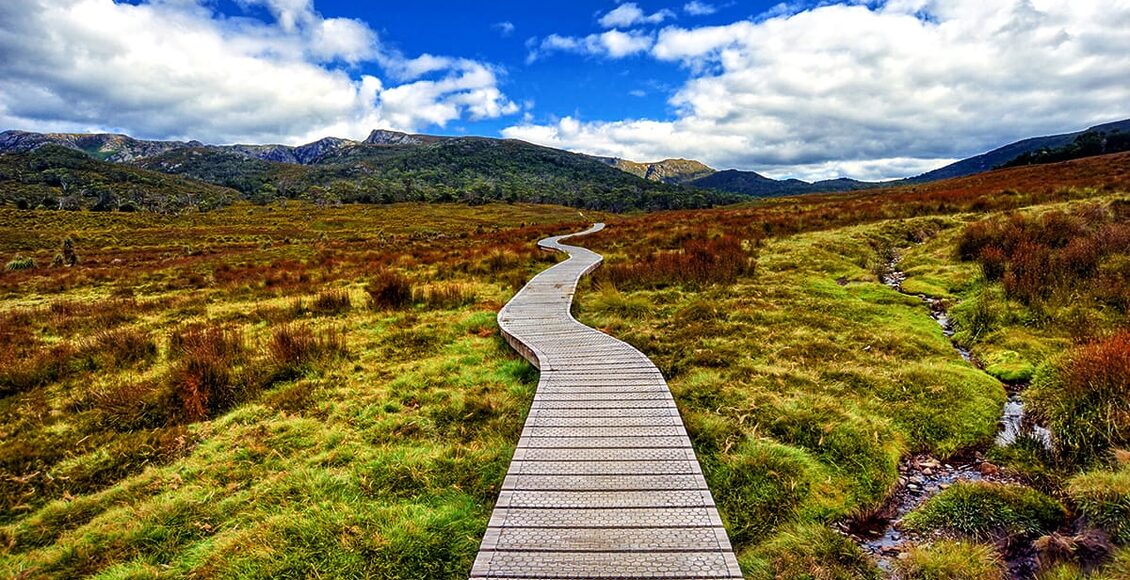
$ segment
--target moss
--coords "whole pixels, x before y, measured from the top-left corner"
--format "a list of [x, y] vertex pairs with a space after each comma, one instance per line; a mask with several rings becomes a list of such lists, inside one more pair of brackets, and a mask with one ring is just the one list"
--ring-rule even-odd
[[922, 533], [936, 531], [957, 537], [984, 539], [1008, 537], [1029, 537], [1055, 529], [1061, 525], [1066, 515], [1064, 508], [1053, 499], [1033, 489], [1017, 485], [982, 482], [960, 482], [943, 491], [903, 518], [902, 525], [907, 529]]
[[997, 350], [984, 355], [982, 362], [985, 372], [1006, 383], [1017, 383], [1031, 381], [1035, 371], [1035, 365], [1014, 350]]
[[964, 541], [942, 541], [922, 546], [916, 546], [907, 552], [905, 558], [898, 560], [896, 567], [902, 580], [1000, 580], [1005, 577], [1006, 571], [1003, 561], [991, 546]]

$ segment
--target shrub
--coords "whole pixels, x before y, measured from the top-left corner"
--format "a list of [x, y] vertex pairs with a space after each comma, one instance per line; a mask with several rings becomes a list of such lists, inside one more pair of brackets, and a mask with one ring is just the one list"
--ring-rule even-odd
[[48, 347], [44, 346], [35, 349], [23, 356], [11, 351], [0, 352], [0, 396], [5, 396], [26, 391], [61, 380], [77, 370], [76, 358], [77, 352], [69, 343], [62, 343]]
[[446, 284], [431, 285], [413, 292], [415, 302], [422, 303], [430, 309], [455, 309], [475, 303], [476, 295], [467, 285], [455, 283], [444, 283]]
[[1039, 369], [1032, 387], [1024, 394], [1034, 415], [1043, 420], [1051, 431], [1058, 451], [1064, 459], [1077, 464], [1086, 464], [1104, 456], [1113, 447], [1122, 447], [1130, 443], [1130, 331], [1124, 331], [1105, 339], [1079, 347]]
[[113, 330], [104, 330], [98, 332], [86, 340], [84, 350], [90, 355], [99, 359], [99, 365], [103, 368], [108, 368], [151, 360], [157, 355], [157, 345], [148, 332], [141, 329], [130, 328]]
[[1064, 508], [1053, 499], [1033, 489], [1017, 485], [982, 482], [960, 482], [943, 491], [903, 518], [902, 525], [911, 531], [924, 532], [937, 530], [952, 536], [981, 539], [993, 539], [1017, 537], [1029, 537], [1055, 529], [1061, 524], [1065, 516]]
[[371, 307], [384, 310], [402, 308], [412, 303], [412, 287], [410, 282], [402, 275], [392, 270], [384, 269], [377, 272], [370, 280], [365, 289], [369, 296]]
[[195, 325], [173, 335], [170, 341], [170, 355], [177, 361], [169, 376], [179, 418], [187, 422], [203, 420], [227, 409], [237, 401], [241, 389], [233, 369], [242, 359], [246, 351], [246, 345], [242, 334], [238, 330], [219, 327], [208, 327]]
[[1122, 465], [1117, 471], [1095, 471], [1078, 475], [1069, 480], [1066, 493], [1088, 519], [1108, 533], [1113, 541], [1123, 545], [1130, 544], [1130, 463]]
[[331, 315], [340, 314], [348, 311], [351, 307], [351, 300], [348, 290], [328, 290], [319, 293], [315, 298], [310, 308], [312, 312], [323, 315]]
[[343, 329], [327, 329], [317, 333], [306, 325], [285, 325], [274, 331], [267, 345], [268, 357], [280, 378], [294, 375], [309, 367], [312, 363], [346, 353], [346, 341]]
[[8, 271], [16, 271], [27, 270], [37, 268], [34, 259], [18, 255], [6, 264], [5, 269]]
[[639, 261], [625, 262], [610, 264], [598, 271], [594, 279], [599, 283], [606, 282], [623, 289], [640, 288], [658, 288], [674, 285], [697, 287], [712, 284], [731, 284], [741, 275], [748, 273], [751, 268], [750, 258], [743, 248], [741, 240], [733, 236], [726, 235], [713, 239], [691, 239], [684, 242], [681, 250], [673, 251], [652, 252]]
[[1006, 570], [1000, 557], [991, 546], [962, 541], [953, 541], [943, 540], [930, 545], [916, 546], [907, 552], [905, 558], [898, 560], [897, 564], [898, 576], [904, 580], [999, 580], [1005, 578]]

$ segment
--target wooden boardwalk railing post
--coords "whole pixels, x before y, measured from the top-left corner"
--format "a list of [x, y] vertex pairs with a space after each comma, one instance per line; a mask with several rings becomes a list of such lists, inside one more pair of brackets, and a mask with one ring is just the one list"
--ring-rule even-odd
[[[541, 370], [536, 395], [471, 574], [471, 578], [556, 579], [573, 578], [590, 579], [726, 579], [741, 578], [740, 570], [667, 384], [653, 362], [630, 345], [577, 322], [569, 312], [578, 279], [601, 263], [601, 256], [586, 249], [561, 244], [566, 235], [539, 241], [541, 247], [570, 253], [570, 258], [538, 274], [498, 313], [499, 326], [506, 341]], [[574, 237], [600, 231], [604, 224], [597, 224]]]

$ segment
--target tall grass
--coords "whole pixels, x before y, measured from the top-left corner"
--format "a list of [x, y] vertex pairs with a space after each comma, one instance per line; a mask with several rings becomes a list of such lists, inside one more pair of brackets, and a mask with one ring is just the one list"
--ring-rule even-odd
[[1130, 331], [1122, 331], [1110, 337], [1076, 348], [1041, 368], [1032, 387], [1024, 394], [1033, 413], [1044, 421], [1052, 432], [1056, 446], [1062, 458], [1071, 463], [1084, 465], [1105, 457], [1111, 449], [1130, 445]]

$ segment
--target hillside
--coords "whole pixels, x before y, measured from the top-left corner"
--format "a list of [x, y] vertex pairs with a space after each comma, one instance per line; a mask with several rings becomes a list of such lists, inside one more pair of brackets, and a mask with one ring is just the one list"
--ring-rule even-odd
[[626, 172], [648, 180], [672, 184], [687, 184], [697, 179], [708, 176], [716, 172], [714, 169], [698, 161], [682, 159], [667, 159], [662, 161], [641, 163], [618, 158], [598, 157], [597, 159], [609, 165]]
[[128, 211], [139, 210], [161, 212], [181, 210], [186, 208], [211, 209], [228, 204], [240, 195], [233, 190], [131, 166], [100, 161], [78, 151], [51, 144], [47, 144], [33, 151], [0, 155], [0, 204], [26, 208], [42, 207], [52, 209], [88, 209], [98, 211]]
[[878, 183], [871, 183], [842, 178], [811, 183], [796, 179], [776, 180], [751, 171], [731, 170], [724, 170], [691, 181], [687, 184], [699, 188], [722, 191], [757, 197], [775, 197], [805, 194], [849, 191], [877, 187]]
[[385, 203], [411, 201], [483, 203], [493, 201], [527, 201], [615, 211], [696, 208], [741, 201], [737, 195], [699, 190], [641, 178], [618, 170], [590, 157], [518, 141], [470, 137], [440, 137], [376, 130], [363, 142], [331, 138], [296, 147], [277, 145], [205, 145], [198, 142], [152, 142], [116, 135], [37, 134], [11, 131], [0, 134], [0, 152], [28, 152], [49, 144], [83, 153], [88, 156], [201, 181], [239, 191], [243, 197], [256, 202], [267, 202], [277, 197], [310, 199], [320, 204], [342, 202]]
[[1130, 119], [1095, 126], [1085, 130], [1066, 134], [1031, 138], [1012, 143], [993, 150], [908, 179], [905, 181], [918, 183], [965, 176], [988, 171], [1006, 164], [1025, 154], [1031, 153], [1045, 149], [1056, 149], [1069, 145], [1078, 137], [1088, 132], [1099, 132], [1108, 133], [1113, 131], [1130, 132]]

